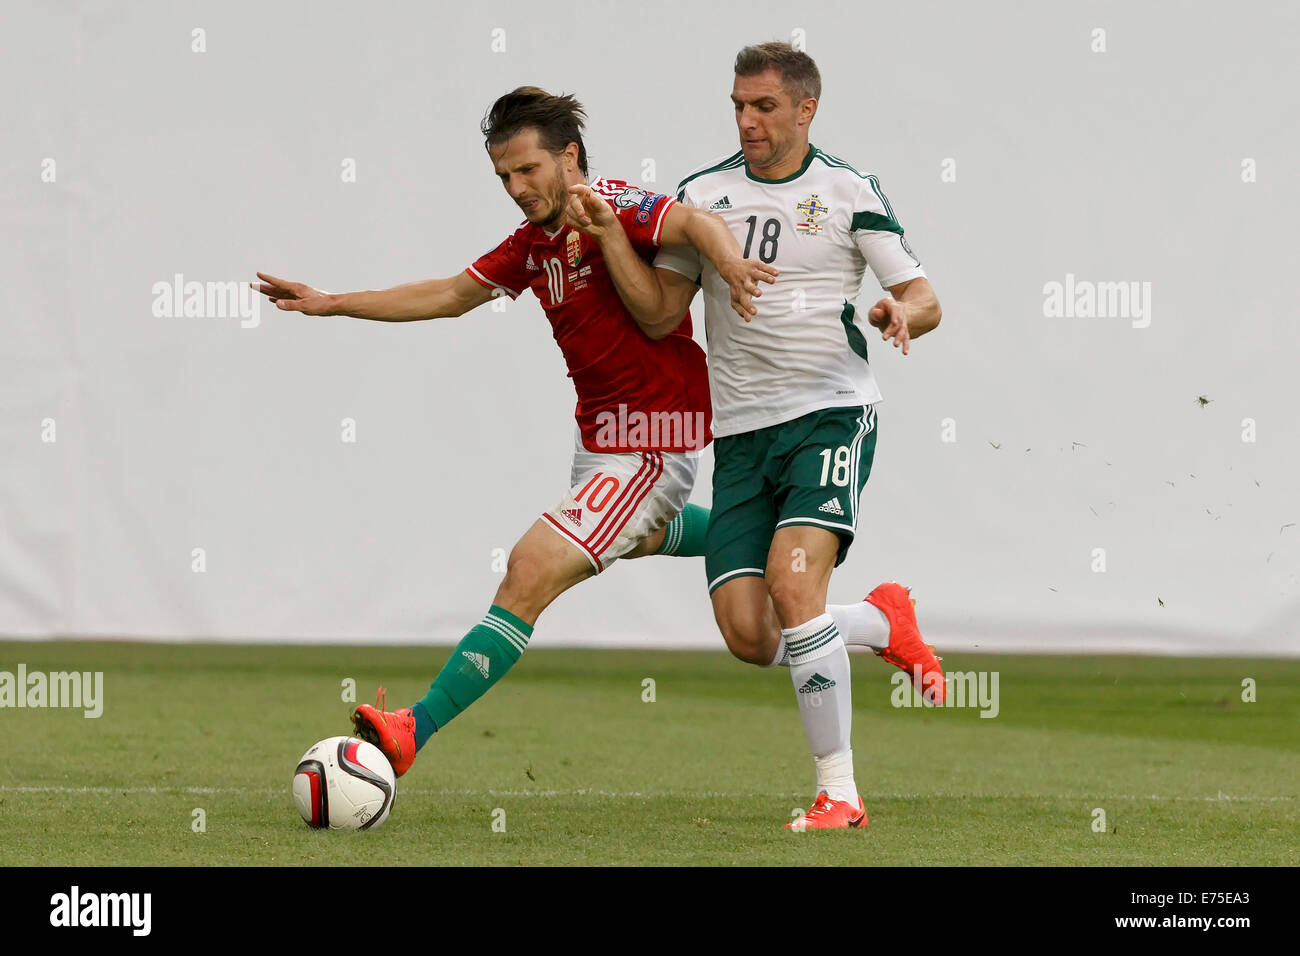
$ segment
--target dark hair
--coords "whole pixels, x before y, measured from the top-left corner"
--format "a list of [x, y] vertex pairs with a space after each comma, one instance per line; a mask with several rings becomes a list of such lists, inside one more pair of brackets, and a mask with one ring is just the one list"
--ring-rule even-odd
[[537, 129], [540, 147], [555, 155], [563, 153], [569, 143], [578, 144], [578, 166], [585, 177], [588, 171], [587, 153], [582, 138], [586, 115], [584, 109], [574, 96], [566, 94], [554, 96], [537, 87], [526, 86], [518, 88], [498, 98], [482, 121], [481, 128], [487, 149], [503, 144], [525, 129]]
[[736, 57], [734, 71], [736, 75], [750, 77], [763, 73], [769, 68], [777, 70], [782, 80], [783, 87], [797, 104], [808, 98], [821, 99], [821, 77], [815, 62], [807, 53], [795, 49], [788, 43], [778, 41], [744, 47]]

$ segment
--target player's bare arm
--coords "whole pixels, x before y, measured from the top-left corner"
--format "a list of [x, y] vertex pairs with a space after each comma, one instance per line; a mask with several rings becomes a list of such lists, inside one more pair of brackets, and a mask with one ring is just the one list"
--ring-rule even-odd
[[450, 278], [423, 280], [386, 289], [345, 293], [331, 293], [259, 272], [258, 277], [264, 281], [256, 286], [278, 309], [320, 316], [349, 316], [366, 319], [396, 322], [458, 316], [492, 299], [493, 291], [472, 279], [466, 272]]
[[662, 291], [654, 273], [637, 255], [612, 208], [586, 185], [576, 185], [569, 188], [570, 196], [565, 212], [565, 222], [571, 227], [595, 239], [600, 245], [602, 255], [617, 291], [631, 317], [650, 339], [660, 339], [670, 334], [680, 322], [680, 317], [674, 322], [669, 321]]
[[[565, 219], [570, 226], [593, 237], [600, 243], [614, 283], [634, 319], [652, 339], [671, 334], [684, 317], [696, 288], [692, 282], [683, 286], [674, 282], [671, 295], [666, 294], [662, 277], [677, 274], [653, 269], [637, 256], [611, 207], [584, 185], [573, 185]], [[747, 321], [757, 310], [751, 299], [760, 295], [759, 282], [774, 282], [778, 271], [766, 263], [744, 259], [734, 236], [719, 217], [675, 203], [665, 214], [660, 233], [662, 245], [692, 245], [712, 261], [731, 291], [732, 308]]]
[[882, 298], [868, 311], [868, 320], [871, 325], [881, 330], [883, 341], [892, 339], [895, 347], [901, 347], [904, 355], [908, 354], [910, 340], [931, 331], [939, 325], [941, 318], [941, 308], [935, 292], [925, 277], [918, 277], [889, 288], [891, 297]]
[[761, 296], [759, 282], [774, 283], [779, 272], [772, 265], [756, 260], [745, 259], [734, 236], [721, 218], [704, 210], [694, 208], [678, 203], [667, 211], [661, 233], [661, 244], [666, 245], [691, 245], [712, 262], [720, 276], [730, 287], [732, 308], [747, 321], [758, 312], [751, 299]]

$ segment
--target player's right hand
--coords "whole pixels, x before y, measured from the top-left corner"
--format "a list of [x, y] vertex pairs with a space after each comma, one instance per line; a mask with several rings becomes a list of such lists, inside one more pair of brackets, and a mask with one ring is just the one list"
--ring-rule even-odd
[[910, 338], [910, 329], [909, 325], [910, 311], [907, 303], [890, 297], [880, 299], [868, 312], [868, 323], [881, 330], [883, 340], [893, 339], [893, 343], [896, 348], [901, 347], [903, 355], [909, 354]]
[[719, 268], [719, 275], [729, 285], [732, 308], [747, 322], [757, 313], [757, 307], [752, 300], [762, 295], [758, 285], [759, 281], [774, 284], [779, 271], [770, 265], [757, 260], [736, 258], [725, 263]]
[[576, 184], [568, 188], [569, 199], [565, 209], [565, 222], [572, 228], [600, 241], [608, 229], [620, 227], [612, 206], [585, 184]]
[[266, 295], [277, 308], [286, 311], [296, 311], [309, 315], [325, 316], [334, 314], [334, 296], [330, 293], [320, 291], [301, 283], [291, 282], [257, 271], [257, 276], [264, 281], [256, 286], [258, 291]]

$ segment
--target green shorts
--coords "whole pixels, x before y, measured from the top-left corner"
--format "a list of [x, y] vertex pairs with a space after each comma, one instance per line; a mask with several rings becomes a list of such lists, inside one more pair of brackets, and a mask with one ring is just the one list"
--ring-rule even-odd
[[764, 576], [771, 542], [776, 528], [789, 525], [811, 525], [830, 529], [840, 536], [836, 567], [844, 561], [855, 534], [860, 494], [870, 473], [876, 444], [876, 414], [874, 405], [819, 410], [785, 423], [718, 439], [714, 441], [713, 501], [706, 539], [706, 570], [710, 594], [726, 581], [743, 576]]

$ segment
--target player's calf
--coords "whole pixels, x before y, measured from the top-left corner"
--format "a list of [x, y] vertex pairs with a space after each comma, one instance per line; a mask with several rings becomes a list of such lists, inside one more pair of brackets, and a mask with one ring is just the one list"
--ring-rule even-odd
[[711, 595], [716, 622], [728, 648], [739, 660], [765, 667], [775, 664], [781, 642], [781, 629], [768, 594], [765, 580], [761, 577], [737, 577], [721, 585]]

